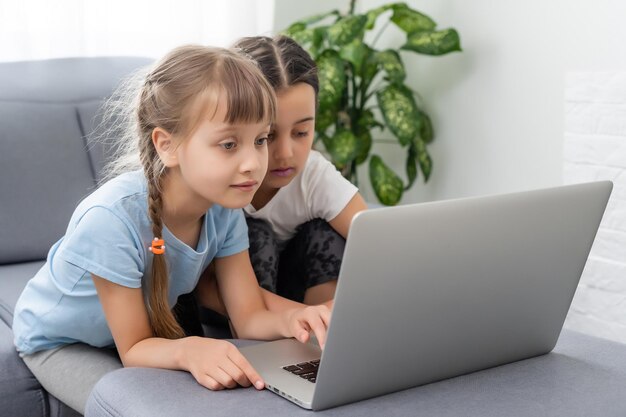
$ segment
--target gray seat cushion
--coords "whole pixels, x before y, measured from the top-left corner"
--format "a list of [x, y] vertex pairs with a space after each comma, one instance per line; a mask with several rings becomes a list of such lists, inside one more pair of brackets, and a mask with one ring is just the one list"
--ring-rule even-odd
[[[1, 414], [8, 416], [41, 416], [46, 415], [45, 411], [46, 407], [41, 386], [30, 372], [24, 363], [19, 357], [13, 345], [13, 335], [9, 326], [0, 321], [0, 370], [0, 403], [2, 406]], [[32, 405], [27, 409], [23, 408], [23, 403]]]
[[[367, 400], [315, 413], [316, 416], [402, 416], [445, 417], [449, 416], [514, 417], [558, 416], [577, 417], [599, 416], [610, 417], [626, 417], [626, 402], [623, 394], [626, 390], [626, 349], [623, 345], [564, 330], [554, 351], [550, 354]], [[117, 416], [151, 417], [156, 415], [213, 417], [218, 416], [312, 416], [311, 412], [303, 409], [268, 391], [258, 392], [252, 388], [212, 392], [202, 387], [187, 372], [142, 368], [125, 368], [108, 374], [96, 385], [88, 402], [86, 416], [92, 417]], [[377, 383], [373, 374], [371, 383]]]
[[13, 417], [77, 417], [81, 415], [73, 410], [45, 391], [20, 358], [13, 345], [13, 336], [9, 326], [0, 321], [0, 416]]
[[0, 265], [0, 320], [6, 324], [10, 329], [12, 326], [13, 315], [15, 304], [24, 287], [29, 279], [31, 279], [44, 263], [44, 261], [36, 261], [32, 262], [6, 265]]

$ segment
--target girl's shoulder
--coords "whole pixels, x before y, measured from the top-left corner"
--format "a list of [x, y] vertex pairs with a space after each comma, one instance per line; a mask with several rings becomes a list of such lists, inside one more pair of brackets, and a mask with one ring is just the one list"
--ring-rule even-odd
[[300, 179], [303, 184], [307, 184], [310, 186], [314, 184], [328, 183], [333, 184], [339, 182], [343, 182], [344, 178], [331, 161], [318, 151], [314, 150], [311, 150]]
[[147, 207], [147, 190], [146, 179], [141, 170], [124, 173], [102, 184], [79, 204], [75, 212], [75, 216], [88, 211], [94, 207], [102, 207], [115, 212], [133, 211], [138, 210], [144, 211]]
[[305, 169], [311, 169], [320, 166], [327, 166], [332, 164], [322, 153], [316, 150], [311, 150], [307, 159], [306, 165]]

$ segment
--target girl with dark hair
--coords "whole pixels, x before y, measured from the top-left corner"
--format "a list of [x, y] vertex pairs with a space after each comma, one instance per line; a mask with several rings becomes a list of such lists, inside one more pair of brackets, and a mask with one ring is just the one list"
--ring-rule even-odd
[[[331, 307], [349, 227], [356, 213], [366, 209], [366, 204], [355, 186], [345, 179], [323, 155], [312, 149], [319, 84], [316, 64], [306, 51], [291, 38], [282, 35], [274, 38], [259, 36], [240, 39], [233, 47], [239, 53], [254, 60], [275, 91], [277, 98], [277, 113], [268, 137], [268, 172], [249, 205], [244, 208], [249, 231], [251, 261], [268, 307], [278, 311], [296, 306], [292, 301], [313, 305], [324, 303]], [[225, 313], [218, 298], [212, 305], [214, 310]], [[199, 288], [199, 292], [218, 293], [208, 286]], [[203, 285], [211, 283], [208, 279]]]

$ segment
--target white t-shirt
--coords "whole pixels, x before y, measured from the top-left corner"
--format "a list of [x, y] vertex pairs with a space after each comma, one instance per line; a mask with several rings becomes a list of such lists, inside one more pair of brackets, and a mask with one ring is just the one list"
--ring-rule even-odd
[[298, 226], [311, 220], [318, 218], [328, 221], [332, 220], [342, 211], [357, 192], [358, 188], [342, 176], [332, 163], [317, 151], [311, 150], [304, 169], [287, 185], [281, 188], [273, 198], [260, 210], [256, 210], [251, 204], [244, 208], [246, 216], [267, 221], [275, 232], [278, 239], [282, 242], [292, 239]]

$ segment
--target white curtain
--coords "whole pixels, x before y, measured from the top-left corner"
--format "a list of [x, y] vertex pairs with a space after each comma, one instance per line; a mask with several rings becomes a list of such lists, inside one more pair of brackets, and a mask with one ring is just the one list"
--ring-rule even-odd
[[159, 57], [171, 49], [182, 44], [195, 43], [226, 47], [241, 36], [268, 35], [273, 32], [274, 10], [274, 0], [79, 0], [0, 0], [0, 61], [13, 61], [78, 56], [117, 56], [121, 55]]

